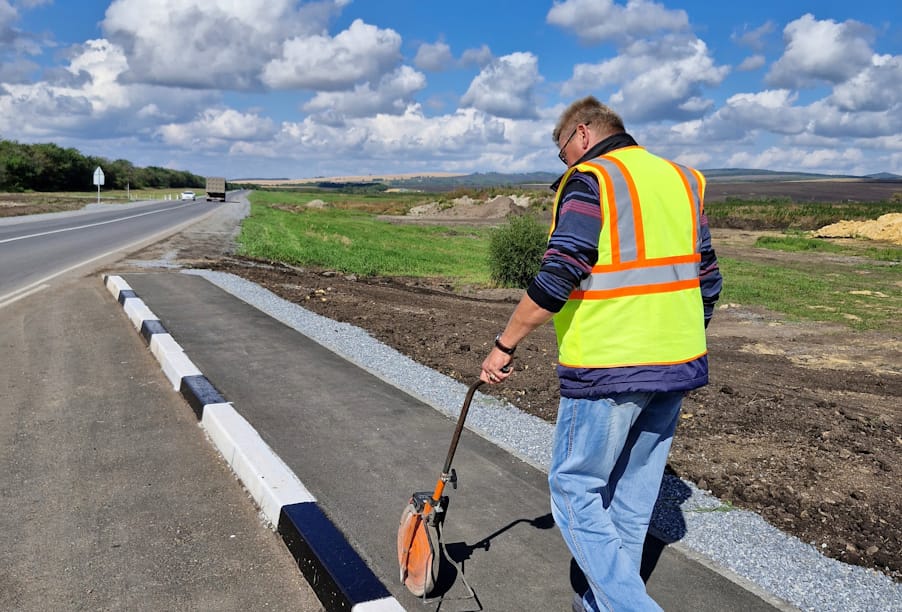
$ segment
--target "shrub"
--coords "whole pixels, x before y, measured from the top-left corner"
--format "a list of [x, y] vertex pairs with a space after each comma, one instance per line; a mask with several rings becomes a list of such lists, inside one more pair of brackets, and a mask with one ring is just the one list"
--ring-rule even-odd
[[492, 280], [499, 286], [507, 287], [526, 288], [537, 273], [540, 267], [547, 240], [547, 229], [532, 215], [509, 216], [507, 224], [492, 231], [489, 244], [489, 267]]

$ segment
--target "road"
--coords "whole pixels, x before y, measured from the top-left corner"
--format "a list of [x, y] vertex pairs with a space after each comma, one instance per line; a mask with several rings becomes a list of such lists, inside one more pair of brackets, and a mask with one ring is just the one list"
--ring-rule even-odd
[[43, 290], [49, 287], [48, 281], [67, 272], [117, 254], [134, 250], [185, 227], [223, 205], [219, 203], [168, 201], [160, 201], [96, 207], [73, 213], [38, 215], [32, 220], [17, 218], [0, 220], [0, 305]]
[[0, 610], [297, 610], [311, 612], [322, 609], [279, 538], [262, 523], [250, 498], [206, 439], [191, 410], [170, 385], [137, 333], [102, 284], [100, 273], [104, 266], [120, 266], [123, 258], [144, 245], [156, 243], [222, 205], [168, 202], [95, 213], [66, 214], [0, 223], [0, 389], [0, 534]]

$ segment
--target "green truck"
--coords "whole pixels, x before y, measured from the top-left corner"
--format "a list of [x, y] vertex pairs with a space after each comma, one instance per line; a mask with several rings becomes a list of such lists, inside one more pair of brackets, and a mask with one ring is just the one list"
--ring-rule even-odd
[[226, 179], [223, 177], [206, 177], [206, 200], [210, 201], [215, 199], [218, 200], [226, 201]]

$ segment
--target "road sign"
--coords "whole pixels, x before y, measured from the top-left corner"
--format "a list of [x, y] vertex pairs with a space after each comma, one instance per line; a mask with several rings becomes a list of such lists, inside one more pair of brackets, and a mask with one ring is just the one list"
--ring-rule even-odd
[[100, 166], [95, 169], [93, 176], [93, 184], [99, 187], [104, 184], [105, 179], [104, 174]]

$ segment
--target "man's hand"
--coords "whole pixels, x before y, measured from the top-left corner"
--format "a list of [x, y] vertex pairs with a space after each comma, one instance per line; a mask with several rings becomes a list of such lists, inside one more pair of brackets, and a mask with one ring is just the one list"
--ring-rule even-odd
[[480, 379], [489, 384], [498, 384], [502, 382], [511, 375], [513, 358], [507, 354], [494, 347], [482, 364]]

